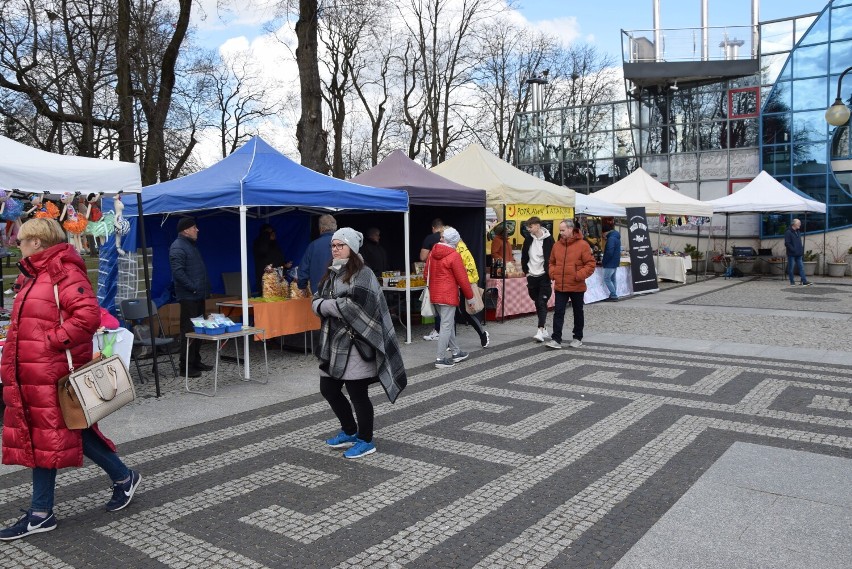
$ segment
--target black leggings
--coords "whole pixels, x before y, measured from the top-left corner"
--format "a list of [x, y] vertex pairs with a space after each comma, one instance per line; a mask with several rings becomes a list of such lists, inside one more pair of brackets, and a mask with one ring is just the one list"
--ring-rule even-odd
[[[323, 375], [320, 379], [320, 390], [322, 395], [326, 399], [340, 422], [342, 430], [349, 435], [357, 433], [358, 438], [366, 442], [371, 442], [373, 437], [374, 409], [368, 393], [369, 385], [377, 381], [376, 377], [357, 380], [339, 380]], [[343, 394], [342, 389], [345, 384], [352, 405]], [[353, 417], [353, 406], [355, 413]]]

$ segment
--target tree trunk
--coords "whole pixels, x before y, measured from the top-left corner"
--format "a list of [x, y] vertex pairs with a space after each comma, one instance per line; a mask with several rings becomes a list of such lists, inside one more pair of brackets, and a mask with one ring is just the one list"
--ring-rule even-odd
[[118, 0], [117, 36], [116, 42], [117, 82], [116, 88], [119, 110], [119, 128], [117, 128], [119, 160], [127, 162], [134, 162], [135, 157], [134, 146], [133, 107], [131, 75], [128, 48], [130, 33], [130, 7], [129, 0]]
[[299, 0], [299, 17], [295, 29], [298, 41], [296, 52], [296, 58], [300, 76], [301, 98], [301, 116], [296, 128], [297, 146], [301, 156], [301, 164], [323, 174], [328, 174], [329, 168], [327, 161], [327, 132], [323, 130], [322, 115], [322, 96], [318, 65], [318, 0]]
[[180, 0], [179, 16], [175, 24], [174, 33], [164, 53], [160, 74], [160, 84], [155, 105], [148, 122], [148, 136], [142, 168], [142, 182], [143, 186], [156, 183], [160, 174], [165, 171], [163, 157], [165, 151], [163, 134], [176, 80], [175, 70], [181, 45], [186, 35], [190, 20], [192, 0]]

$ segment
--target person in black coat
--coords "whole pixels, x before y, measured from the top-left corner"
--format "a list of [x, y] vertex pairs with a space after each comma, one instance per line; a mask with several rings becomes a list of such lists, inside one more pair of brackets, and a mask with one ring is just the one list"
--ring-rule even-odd
[[269, 265], [276, 267], [283, 267], [288, 270], [292, 265], [292, 262], [286, 261], [284, 255], [277, 242], [275, 229], [269, 224], [263, 224], [260, 229], [260, 233], [253, 243], [253, 252], [255, 264], [256, 282], [256, 290], [263, 291], [262, 278], [264, 273], [264, 269]]
[[361, 246], [360, 253], [365, 264], [373, 271], [377, 278], [381, 278], [382, 273], [388, 270], [388, 264], [387, 253], [380, 243], [380, 230], [375, 227], [370, 227], [365, 234], [366, 238]]
[[[195, 220], [189, 217], [182, 217], [177, 224], [178, 238], [170, 245], [169, 256], [170, 266], [175, 289], [175, 295], [180, 305], [180, 321], [181, 339], [180, 366], [182, 370], [186, 369], [187, 340], [185, 333], [193, 331], [192, 318], [204, 315], [206, 298], [210, 292], [210, 285], [206, 267], [197, 246], [198, 230]], [[190, 342], [188, 377], [199, 377], [202, 371], [207, 371], [214, 368], [203, 363], [200, 354], [201, 341]]]

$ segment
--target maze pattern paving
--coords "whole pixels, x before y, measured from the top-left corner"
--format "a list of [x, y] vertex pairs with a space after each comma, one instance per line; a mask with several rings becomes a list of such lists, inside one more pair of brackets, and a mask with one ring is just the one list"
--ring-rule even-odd
[[[743, 441], [852, 459], [852, 368], [590, 344], [579, 350], [543, 351], [540, 345], [517, 342], [478, 355], [447, 371], [425, 366], [411, 371], [409, 387], [393, 406], [375, 389], [378, 454], [351, 462], [321, 442], [338, 428], [332, 414], [319, 395], [308, 397], [122, 445], [122, 456], [145, 477], [132, 506], [110, 515], [101, 511], [110, 494], [108, 481], [96, 466], [61, 471], [58, 480], [56, 513], [61, 524], [55, 532], [0, 545], [0, 567], [90, 568], [139, 567], [197, 568], [366, 567], [373, 568], [612, 567], [734, 442]], [[16, 509], [28, 505], [30, 487], [28, 470], [0, 478], [0, 502], [9, 524]]]

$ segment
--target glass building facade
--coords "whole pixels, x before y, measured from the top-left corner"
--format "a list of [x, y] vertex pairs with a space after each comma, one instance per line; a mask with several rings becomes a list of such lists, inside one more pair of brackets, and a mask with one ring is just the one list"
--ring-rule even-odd
[[[522, 114], [518, 117], [517, 166], [523, 170], [581, 193], [591, 193], [611, 184], [641, 166], [664, 183], [693, 198], [704, 200], [720, 198], [746, 184], [762, 170], [829, 206], [826, 216], [808, 216], [808, 232], [852, 226], [852, 142], [848, 124], [837, 129], [826, 124], [823, 113], [835, 98], [838, 75], [852, 64], [852, 0], [834, 0], [820, 13], [760, 24], [760, 73], [748, 77], [683, 86], [639, 89], [630, 85], [627, 99], [588, 107], [569, 107]], [[786, 230], [790, 215], [750, 216], [731, 229], [731, 234], [775, 236]], [[852, 103], [852, 73], [843, 99]]]

